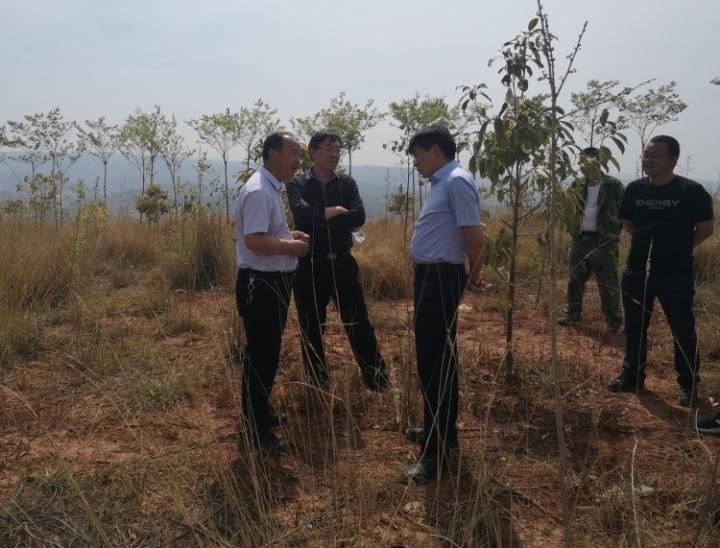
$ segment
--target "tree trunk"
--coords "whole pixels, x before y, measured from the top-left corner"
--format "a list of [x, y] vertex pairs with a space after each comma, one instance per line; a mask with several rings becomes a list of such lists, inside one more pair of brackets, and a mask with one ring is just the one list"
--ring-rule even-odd
[[178, 212], [178, 204], [177, 189], [176, 176], [175, 172], [177, 167], [173, 167], [170, 172], [172, 183], [174, 198], [174, 212], [176, 216]]
[[106, 205], [107, 203], [107, 178], [108, 162], [106, 159], [103, 163], [104, 167], [103, 180], [103, 200]]
[[513, 347], [514, 325], [514, 311], [516, 295], [517, 265], [517, 247], [519, 228], [519, 213], [521, 188], [521, 183], [519, 179], [519, 173], [516, 172], [516, 179], [514, 183], [513, 196], [512, 242], [508, 291], [508, 300], [506, 316], [506, 347], [505, 351], [506, 373], [508, 380], [511, 376], [514, 368], [514, 351]]
[[[549, 234], [550, 238], [550, 278], [549, 289], [550, 293], [549, 314], [551, 345], [551, 364], [553, 376], [553, 387], [555, 403], [556, 427], [556, 432], [559, 451], [558, 476], [561, 497], [565, 547], [570, 548], [572, 544], [569, 520], [570, 514], [566, 481], [567, 453], [564, 431], [563, 402], [557, 344], [557, 251], [556, 247], [557, 199], [558, 188], [557, 173], [557, 142], [558, 138], [557, 119], [557, 94], [552, 51], [548, 51], [549, 60], [548, 65], [549, 76], [548, 80], [551, 91], [552, 116], [551, 121], [549, 167], [550, 183], [551, 187], [550, 202]], [[552, 48], [549, 30], [546, 35], [547, 48]]]
[[385, 223], [387, 226], [388, 220], [388, 202], [390, 198], [389, 191], [389, 170], [386, 170], [386, 185], [385, 206]]
[[410, 198], [409, 189], [411, 173], [410, 168], [411, 170], [408, 157], [407, 172], [405, 194], [405, 211], [404, 220], [403, 243], [406, 244], [407, 242], [408, 221], [409, 215], [409, 210]]
[[412, 173], [412, 187], [413, 191], [412, 196], [413, 197], [412, 204], [412, 220], [414, 224], [416, 220], [416, 209], [415, 205], [416, 191], [416, 172], [414, 168], [411, 173]]
[[225, 198], [225, 206], [226, 224], [229, 224], [229, 196], [228, 173], [228, 161], [226, 156], [223, 157], [224, 167], [224, 176]]

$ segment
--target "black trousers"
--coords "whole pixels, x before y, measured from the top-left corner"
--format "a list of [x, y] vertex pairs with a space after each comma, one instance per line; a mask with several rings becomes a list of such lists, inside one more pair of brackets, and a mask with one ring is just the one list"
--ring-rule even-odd
[[431, 458], [443, 454], [446, 449], [457, 445], [458, 383], [457, 312], [467, 280], [463, 265], [442, 264], [415, 265], [414, 292], [414, 316], [417, 365], [424, 401], [425, 454]]
[[293, 273], [265, 272], [242, 268], [238, 273], [236, 285], [236, 299], [238, 311], [243, 320], [246, 343], [242, 354], [243, 370], [242, 412], [252, 432], [259, 432], [269, 429], [269, 400], [277, 370], [283, 333], [290, 299]]
[[349, 251], [330, 256], [326, 254], [314, 254], [303, 257], [299, 261], [294, 284], [294, 292], [302, 338], [302, 354], [306, 371], [314, 381], [323, 383], [329, 380], [329, 372], [322, 339], [326, 320], [326, 310], [331, 298], [338, 309], [355, 358], [360, 368], [366, 384], [372, 383], [376, 375], [386, 373], [387, 367], [379, 351], [374, 330], [369, 320], [357, 263]]
[[699, 358], [697, 350], [697, 338], [693, 313], [694, 281], [692, 272], [665, 274], [651, 272], [647, 279], [644, 272], [636, 272], [626, 268], [622, 278], [622, 293], [625, 318], [626, 352], [622, 367], [644, 379], [647, 359], [647, 331], [650, 321], [655, 298], [659, 300], [671, 330], [674, 344], [674, 364], [679, 385], [688, 389], [698, 382]]

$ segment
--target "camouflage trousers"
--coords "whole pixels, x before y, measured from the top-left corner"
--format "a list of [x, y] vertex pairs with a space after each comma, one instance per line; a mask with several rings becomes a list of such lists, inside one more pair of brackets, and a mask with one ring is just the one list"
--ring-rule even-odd
[[582, 233], [573, 239], [568, 256], [569, 273], [568, 278], [567, 301], [566, 316], [573, 319], [580, 319], [582, 311], [582, 303], [586, 283], [593, 273], [598, 286], [601, 303], [601, 308], [606, 324], [611, 327], [618, 327], [622, 324], [621, 299], [618, 275], [618, 240], [604, 241], [599, 239], [595, 234]]

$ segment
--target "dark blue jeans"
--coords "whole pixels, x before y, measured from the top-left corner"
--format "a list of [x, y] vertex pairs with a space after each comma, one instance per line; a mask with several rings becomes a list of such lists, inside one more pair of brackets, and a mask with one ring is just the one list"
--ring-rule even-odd
[[679, 385], [688, 389], [695, 385], [700, 379], [698, 375], [699, 361], [695, 323], [692, 307], [694, 294], [694, 281], [692, 272], [670, 273], [658, 273], [652, 272], [648, 275], [626, 268], [623, 274], [621, 286], [625, 320], [626, 352], [622, 368], [644, 380], [647, 357], [647, 332], [656, 296], [664, 312], [672, 333], [674, 345], [674, 364]]
[[415, 338], [417, 365], [424, 401], [424, 426], [426, 437], [424, 451], [427, 456], [433, 458], [444, 454], [447, 448], [457, 446], [457, 433], [456, 426], [459, 392], [458, 382], [457, 315], [458, 308], [467, 280], [463, 265], [441, 264], [415, 265], [414, 292], [414, 306]]

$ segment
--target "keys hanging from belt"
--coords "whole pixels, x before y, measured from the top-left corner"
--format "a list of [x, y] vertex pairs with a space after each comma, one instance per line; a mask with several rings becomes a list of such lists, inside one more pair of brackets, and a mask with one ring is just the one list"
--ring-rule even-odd
[[247, 305], [251, 304], [253, 299], [253, 293], [255, 290], [255, 283], [254, 285], [255, 277], [255, 273], [251, 272], [248, 277], [247, 293], [246, 300]]

